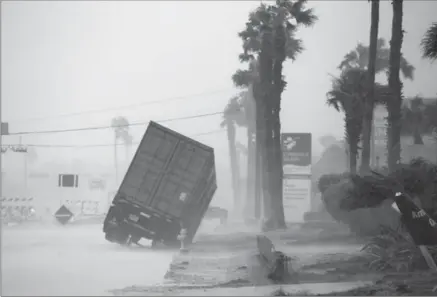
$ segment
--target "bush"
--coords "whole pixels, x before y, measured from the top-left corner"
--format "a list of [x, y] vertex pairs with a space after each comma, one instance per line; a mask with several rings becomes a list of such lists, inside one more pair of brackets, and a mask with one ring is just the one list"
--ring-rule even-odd
[[322, 199], [327, 212], [337, 221], [347, 224], [351, 230], [361, 235], [371, 235], [378, 234], [380, 226], [395, 228], [400, 224], [399, 215], [391, 206], [396, 191], [404, 191], [420, 201], [421, 206], [432, 218], [437, 219], [437, 165], [419, 158], [413, 159], [410, 163], [400, 165], [398, 169], [389, 175], [385, 168], [378, 169], [378, 173], [364, 176], [345, 174], [330, 174], [322, 176], [318, 182], [319, 189], [322, 193]]
[[437, 165], [421, 159], [413, 159], [409, 164], [403, 164], [395, 171], [389, 174], [383, 175], [372, 175], [360, 176], [356, 175], [351, 177], [353, 185], [350, 190], [347, 200], [343, 202], [342, 208], [351, 209], [375, 207], [387, 200], [392, 199], [397, 191], [402, 191], [419, 200], [422, 207], [433, 214], [437, 211]]
[[360, 236], [366, 236], [379, 234], [380, 228], [381, 225], [393, 228], [397, 228], [400, 223], [400, 215], [389, 205], [384, 204], [374, 208], [368, 209], [353, 209], [351, 210], [342, 208], [344, 201], [355, 201], [354, 197], [349, 197], [353, 194], [354, 186], [355, 186], [352, 180], [354, 177], [346, 173], [339, 175], [329, 175], [321, 177], [319, 181], [319, 187], [324, 190], [322, 196], [322, 200], [326, 210], [333, 218], [335, 220], [348, 226], [350, 230]]
[[[381, 233], [371, 239], [369, 243], [362, 248], [370, 258], [369, 264], [369, 268], [379, 271], [383, 271], [408, 272], [421, 269], [426, 270], [428, 267], [419, 249], [413, 241], [410, 235], [402, 230], [396, 230], [388, 228], [382, 228]], [[430, 247], [429, 249], [432, 256], [437, 261], [437, 247]]]
[[344, 173], [340, 174], [330, 174], [322, 175], [320, 178], [318, 182], [318, 187], [319, 191], [323, 194], [331, 185], [337, 184], [343, 180], [349, 177], [351, 175], [348, 173]]

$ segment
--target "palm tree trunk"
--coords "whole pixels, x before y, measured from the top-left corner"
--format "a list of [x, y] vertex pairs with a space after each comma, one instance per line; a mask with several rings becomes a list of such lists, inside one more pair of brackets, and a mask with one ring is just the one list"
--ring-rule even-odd
[[283, 169], [282, 158], [281, 135], [281, 124], [280, 119], [281, 101], [281, 97], [285, 84], [282, 77], [283, 64], [285, 60], [285, 31], [282, 24], [278, 24], [275, 29], [274, 40], [274, 46], [276, 51], [275, 55], [275, 59], [273, 63], [273, 74], [272, 72], [273, 84], [272, 111], [271, 115], [272, 119], [272, 174], [271, 186], [272, 194], [272, 208], [275, 214], [276, 226], [280, 228], [285, 228], [285, 222], [283, 202]]
[[361, 157], [361, 166], [360, 170], [362, 174], [370, 172], [370, 162], [371, 140], [373, 117], [374, 107], [374, 103], [375, 67], [377, 52], [377, 47], [379, 23], [379, 0], [371, 0], [371, 21], [369, 53], [368, 69], [367, 73], [368, 81], [368, 92], [365, 101], [365, 111], [363, 125], [363, 147]]
[[400, 78], [400, 73], [401, 51], [403, 39], [403, 31], [402, 27], [403, 15], [403, 0], [394, 0], [392, 3], [393, 8], [392, 29], [392, 35], [390, 43], [389, 72], [389, 76], [388, 81], [390, 89], [392, 93], [392, 98], [388, 103], [388, 167], [390, 172], [394, 171], [400, 161], [400, 155], [401, 149], [400, 145], [401, 127], [401, 115], [402, 93], [402, 84]]
[[255, 107], [254, 88], [253, 84], [249, 86], [247, 95], [245, 103], [245, 110], [247, 133], [247, 170], [246, 193], [246, 209], [249, 210], [245, 213], [247, 219], [251, 219], [256, 218], [256, 201], [255, 197], [256, 179], [256, 152], [255, 133], [256, 129], [255, 112], [256, 108]]
[[248, 217], [253, 218], [255, 215], [255, 179], [256, 181], [255, 173], [256, 175], [255, 167], [256, 159], [255, 161], [256, 156], [256, 152], [255, 143], [253, 138], [254, 134], [253, 123], [249, 122], [247, 128], [247, 145], [248, 149], [247, 160], [247, 170], [246, 193], [246, 199], [247, 207], [251, 210], [247, 213]]
[[234, 123], [230, 120], [226, 120], [226, 122], [228, 141], [229, 153], [230, 157], [231, 173], [232, 186], [233, 194], [234, 209], [235, 211], [238, 205], [239, 194], [239, 190], [238, 186], [239, 182], [238, 170], [236, 145], [235, 141], [236, 137], [236, 133]]
[[352, 174], [356, 174], [357, 170], [357, 156], [358, 152], [357, 148], [354, 144], [350, 144], [349, 147], [349, 172]]
[[280, 102], [281, 101], [277, 100], [273, 115], [274, 119], [273, 128], [273, 152], [274, 164], [273, 166], [274, 174], [272, 174], [273, 178], [271, 186], [273, 194], [272, 201], [272, 207], [274, 211], [276, 222], [278, 228], [286, 228], [283, 201], [283, 163], [282, 158], [281, 135], [280, 130], [281, 132], [280, 113]]
[[272, 212], [270, 199], [272, 199], [272, 194], [270, 186], [272, 183], [271, 178], [275, 178], [272, 175], [272, 167], [275, 159], [272, 150], [273, 139], [272, 138], [272, 116], [271, 95], [273, 94], [272, 83], [273, 76], [272, 69], [273, 62], [272, 55], [272, 31], [268, 28], [264, 28], [262, 35], [262, 40], [261, 51], [259, 55], [260, 77], [260, 84], [262, 92], [262, 117], [264, 124], [262, 133], [264, 146], [262, 159], [263, 165], [263, 189], [264, 211], [264, 217], [271, 227], [272, 220], [274, 216]]
[[254, 83], [253, 87], [255, 103], [255, 194], [254, 200], [255, 214], [255, 219], [261, 219], [261, 214], [262, 210], [261, 206], [262, 196], [262, 166], [263, 146], [263, 133], [264, 125], [263, 121], [262, 102], [261, 94], [259, 86], [259, 83]]

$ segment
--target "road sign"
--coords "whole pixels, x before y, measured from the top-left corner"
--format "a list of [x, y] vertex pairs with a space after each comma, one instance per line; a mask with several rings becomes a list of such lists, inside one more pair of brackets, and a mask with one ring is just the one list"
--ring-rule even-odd
[[63, 225], [67, 224], [73, 216], [73, 214], [68, 208], [63, 205], [62, 205], [54, 215], [58, 222], [62, 224]]
[[311, 133], [282, 133], [282, 140], [283, 166], [284, 175], [311, 175]]

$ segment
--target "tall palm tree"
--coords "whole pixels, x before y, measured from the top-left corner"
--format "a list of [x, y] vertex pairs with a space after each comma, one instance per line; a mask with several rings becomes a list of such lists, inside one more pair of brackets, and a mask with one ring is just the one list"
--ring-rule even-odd
[[240, 175], [239, 166], [237, 158], [236, 135], [236, 125], [242, 125], [244, 118], [241, 106], [239, 100], [239, 96], [233, 96], [229, 101], [224, 110], [223, 116], [223, 120], [220, 127], [226, 127], [227, 131], [229, 152], [231, 169], [231, 175], [233, 195], [234, 209], [236, 209], [239, 204], [240, 198]]
[[132, 144], [132, 138], [129, 127], [129, 122], [126, 118], [122, 116], [118, 116], [111, 120], [111, 126], [114, 132], [114, 157], [115, 175], [115, 179], [118, 186], [119, 171], [118, 166], [117, 152], [118, 140], [122, 140], [125, 147], [126, 156], [128, 156], [128, 152]]
[[421, 41], [421, 46], [423, 58], [426, 58], [432, 61], [436, 60], [437, 58], [437, 22], [434, 22], [428, 29], [424, 35], [424, 36]]
[[379, 26], [379, 0], [371, 0], [371, 26], [370, 31], [369, 56], [367, 70], [367, 95], [364, 102], [364, 107], [363, 136], [363, 145], [360, 172], [365, 173], [370, 171], [370, 161], [371, 139], [374, 105], [374, 89], [376, 69], [375, 69], [377, 53], [378, 32]]
[[285, 226], [282, 201], [282, 164], [280, 138], [280, 109], [281, 95], [285, 87], [282, 72], [283, 64], [286, 59], [294, 60], [303, 49], [301, 40], [294, 37], [299, 25], [311, 26], [317, 19], [312, 10], [305, 8], [306, 0], [291, 1], [287, 0], [278, 0], [272, 5], [261, 4], [259, 8], [250, 14], [245, 30], [238, 35], [243, 39], [244, 53], [239, 57], [243, 61], [257, 60], [259, 67], [259, 84], [254, 85], [255, 89], [260, 88], [259, 96], [255, 95], [257, 112], [257, 119], [264, 117], [264, 128], [257, 127], [257, 140], [264, 142], [265, 155], [264, 160], [264, 198], [270, 196], [270, 207], [273, 211], [271, 218], [275, 220], [272, 224], [281, 227]]
[[402, 56], [401, 50], [403, 39], [403, 30], [402, 26], [403, 18], [403, 0], [397, 0], [392, 2], [393, 13], [392, 22], [392, 32], [390, 44], [389, 65], [388, 83], [393, 96], [389, 101], [387, 106], [388, 112], [388, 167], [390, 172], [394, 171], [400, 161], [400, 147], [401, 125], [402, 117], [401, 113], [402, 99], [402, 83], [400, 79], [400, 75]]

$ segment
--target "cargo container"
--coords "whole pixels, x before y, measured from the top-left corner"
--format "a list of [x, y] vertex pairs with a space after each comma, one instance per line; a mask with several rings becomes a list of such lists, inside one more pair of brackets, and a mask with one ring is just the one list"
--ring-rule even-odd
[[187, 242], [192, 241], [209, 206], [217, 187], [214, 150], [210, 147], [167, 128], [155, 122], [150, 122], [119, 188], [114, 197], [105, 219], [103, 229], [107, 240], [121, 244], [137, 243], [142, 238], [150, 239], [155, 243], [161, 242], [167, 245], [179, 244], [177, 238], [182, 228], [187, 229]]

